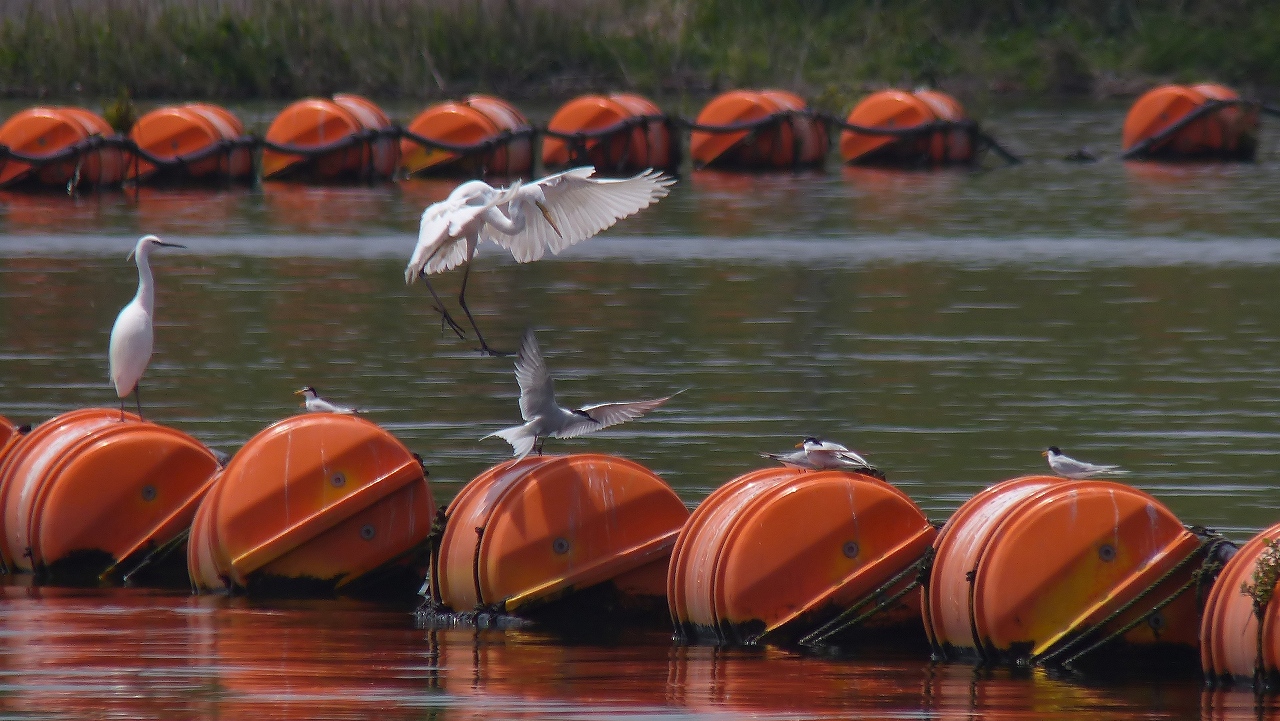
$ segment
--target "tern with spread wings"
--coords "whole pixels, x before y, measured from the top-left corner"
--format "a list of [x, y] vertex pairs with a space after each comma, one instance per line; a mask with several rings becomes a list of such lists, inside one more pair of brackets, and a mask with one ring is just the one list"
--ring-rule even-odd
[[526, 329], [516, 361], [516, 375], [520, 390], [519, 403], [524, 424], [503, 429], [482, 438], [500, 437], [510, 443], [516, 458], [523, 458], [536, 449], [541, 454], [541, 441], [546, 437], [571, 438], [594, 432], [641, 416], [665, 403], [671, 396], [643, 401], [604, 403], [569, 409], [559, 406], [555, 398], [552, 378], [549, 373], [532, 329]]

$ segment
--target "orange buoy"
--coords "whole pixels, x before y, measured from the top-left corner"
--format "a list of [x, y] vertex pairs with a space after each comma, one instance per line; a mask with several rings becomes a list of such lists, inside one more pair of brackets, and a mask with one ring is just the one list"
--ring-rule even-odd
[[900, 131], [915, 128], [920, 131], [901, 134], [866, 132], [845, 128], [840, 135], [840, 154], [845, 163], [878, 164], [897, 166], [939, 165], [971, 162], [974, 157], [974, 127], [960, 103], [948, 94], [931, 90], [923, 90], [912, 93], [899, 90], [886, 90], [872, 94], [858, 103], [845, 120], [848, 125], [887, 131]]
[[1280, 523], [1263, 531], [1247, 542], [1226, 562], [1206, 601], [1201, 624], [1201, 669], [1211, 683], [1251, 683], [1267, 689], [1274, 688], [1280, 676], [1280, 608], [1272, 597], [1277, 570], [1280, 566]]
[[725, 168], [768, 169], [820, 165], [825, 159], [828, 148], [827, 132], [821, 121], [808, 113], [807, 103], [790, 92], [775, 90], [756, 91], [735, 89], [711, 100], [699, 113], [695, 122], [700, 128], [693, 131], [690, 137], [690, 154], [697, 167], [716, 166]]
[[671, 488], [648, 469], [626, 459], [596, 454], [581, 454], [565, 456], [532, 456], [491, 467], [466, 485], [449, 506], [437, 566], [433, 572], [431, 594], [434, 601], [458, 613], [481, 609], [524, 614], [548, 611], [547, 603], [590, 588], [607, 588], [610, 603], [635, 613], [664, 612], [663, 587], [669, 553], [689, 512]]
[[119, 145], [91, 145], [93, 139], [114, 137], [114, 131], [103, 118], [85, 109], [73, 107], [35, 107], [17, 113], [0, 126], [0, 145], [27, 156], [54, 158], [65, 152], [80, 149], [56, 161], [30, 162], [7, 158], [0, 162], [0, 187], [28, 184], [65, 188], [69, 185], [112, 185], [120, 182], [123, 176], [124, 159]]
[[156, 109], [138, 118], [129, 135], [143, 152], [177, 165], [163, 169], [141, 157], [137, 162], [134, 179], [141, 180], [159, 174], [186, 179], [244, 179], [251, 176], [253, 163], [251, 149], [245, 144], [232, 144], [243, 139], [243, 125], [232, 113], [218, 106], [192, 103], [180, 106], [169, 106]]
[[[542, 147], [542, 162], [548, 169], [591, 164], [603, 173], [628, 173], [650, 168], [670, 168], [677, 164], [667, 119], [660, 109], [648, 99], [635, 94], [582, 95], [562, 105], [550, 119]], [[571, 140], [561, 136], [575, 136]]]
[[[399, 144], [394, 136], [384, 132], [363, 146], [362, 164], [375, 177], [391, 177], [398, 167], [400, 150]], [[364, 97], [352, 94], [336, 94], [332, 97], [336, 104], [348, 110], [359, 121], [364, 131], [386, 131], [392, 128], [392, 122], [379, 106]]]
[[450, 173], [471, 176], [528, 174], [532, 167], [532, 129], [524, 115], [508, 103], [498, 98], [482, 95], [472, 95], [461, 101], [451, 101], [429, 107], [417, 116], [409, 126], [408, 131], [428, 140], [450, 145], [474, 147], [474, 151], [458, 152], [423, 144], [408, 137], [401, 140], [401, 166], [408, 174], [433, 173]]
[[1055, 477], [1029, 475], [998, 484], [965, 503], [947, 523], [935, 544], [936, 552], [925, 608], [926, 629], [937, 650], [945, 655], [1021, 664], [1074, 666], [1104, 660], [1096, 650], [1106, 648], [1106, 662], [1134, 653], [1164, 663], [1190, 662], [1197, 649], [1198, 614], [1195, 584], [1209, 581], [1200, 566], [1213, 544], [1187, 529], [1157, 500], [1127, 485], [1101, 481], [1070, 481]]
[[432, 495], [419, 460], [387, 431], [359, 417], [313, 412], [279, 421], [250, 439], [218, 475], [192, 524], [187, 561], [192, 582], [199, 591], [245, 591], [258, 594], [332, 593], [361, 587], [408, 593], [416, 591], [425, 572], [422, 549], [429, 536], [435, 510]]
[[0, 501], [3, 505], [3, 559], [9, 570], [45, 574], [53, 581], [117, 580], [145, 564], [155, 566], [147, 555], [181, 539], [219, 464], [210, 449], [184, 433], [127, 415], [122, 423], [119, 410], [87, 409], [66, 413], [41, 425], [19, 441], [0, 466]]
[[[897, 488], [873, 477], [842, 471], [811, 472], [777, 466], [742, 475], [716, 490], [694, 511], [677, 541], [667, 575], [668, 605], [679, 636], [734, 643], [779, 642], [818, 645], [891, 630], [897, 640], [921, 633], [919, 575], [906, 572], [927, 555], [937, 532], [916, 505]], [[875, 613], [860, 614], [898, 592], [903, 597]]]
[[[321, 181], [390, 177], [398, 163], [398, 147], [389, 132], [390, 123], [385, 114], [369, 101], [353, 95], [337, 95], [334, 99], [310, 98], [294, 102], [279, 113], [268, 128], [262, 159], [263, 179], [299, 177]], [[272, 144], [302, 151], [297, 153], [271, 148]]]
[[1200, 159], [1233, 160], [1251, 160], [1256, 154], [1259, 107], [1256, 103], [1243, 102], [1235, 91], [1220, 85], [1203, 84], [1192, 86], [1168, 85], [1155, 88], [1142, 95], [1130, 109], [1123, 126], [1123, 148], [1126, 158], [1173, 160]]

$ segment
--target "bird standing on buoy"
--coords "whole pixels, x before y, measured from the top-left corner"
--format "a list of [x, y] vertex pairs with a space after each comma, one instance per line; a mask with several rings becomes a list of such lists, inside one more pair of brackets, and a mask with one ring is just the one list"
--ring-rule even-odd
[[1126, 475], [1127, 471], [1115, 465], [1100, 465], [1077, 460], [1062, 454], [1061, 450], [1055, 446], [1051, 446], [1041, 453], [1046, 458], [1051, 469], [1057, 475], [1071, 479], [1085, 479], [1097, 476], [1116, 475]]
[[315, 388], [310, 386], [305, 386], [293, 394], [305, 396], [303, 405], [308, 412], [323, 412], [354, 415], [363, 412], [357, 408], [333, 403], [319, 396]]
[[444, 200], [429, 206], [422, 215], [418, 242], [404, 273], [407, 285], [422, 277], [436, 302], [443, 321], [461, 338], [466, 334], [446, 310], [427, 277], [466, 264], [458, 301], [486, 355], [499, 355], [486, 344], [464, 299], [470, 265], [479, 241], [487, 239], [509, 250], [517, 262], [526, 263], [541, 259], [548, 249], [554, 254], [591, 237], [666, 196], [675, 179], [651, 169], [627, 179], [594, 179], [595, 168], [587, 166], [561, 172], [524, 185], [518, 182], [510, 188], [494, 188], [477, 179], [461, 184]]
[[153, 349], [154, 282], [149, 263], [150, 254], [155, 247], [186, 247], [178, 244], [165, 242], [155, 235], [146, 235], [139, 240], [127, 259], [136, 259], [139, 278], [138, 288], [133, 300], [120, 311], [111, 332], [109, 346], [109, 360], [110, 376], [121, 403], [121, 420], [124, 420], [124, 400], [130, 393], [134, 393], [139, 417], [142, 416], [139, 389], [140, 380], [148, 365]]
[[801, 450], [781, 454], [761, 453], [762, 457], [773, 459], [789, 467], [811, 470], [876, 470], [862, 456], [838, 443], [810, 436], [805, 438], [795, 446]]
[[587, 434], [639, 417], [663, 404], [672, 396], [642, 401], [606, 403], [586, 406], [572, 410], [561, 407], [556, 403], [553, 384], [532, 329], [526, 329], [516, 361], [516, 375], [520, 390], [519, 403], [522, 417], [526, 423], [497, 431], [482, 438], [500, 437], [510, 443], [517, 459], [523, 458], [536, 449], [541, 454], [541, 439], [548, 436], [559, 438], [571, 438]]

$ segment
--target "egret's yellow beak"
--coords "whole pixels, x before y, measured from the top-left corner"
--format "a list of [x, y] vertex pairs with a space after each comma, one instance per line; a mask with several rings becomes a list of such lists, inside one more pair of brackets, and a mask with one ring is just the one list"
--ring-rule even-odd
[[563, 235], [550, 213], [548, 208], [541, 201], [534, 201], [536, 206], [538, 207], [544, 217], [559, 237], [563, 238]]

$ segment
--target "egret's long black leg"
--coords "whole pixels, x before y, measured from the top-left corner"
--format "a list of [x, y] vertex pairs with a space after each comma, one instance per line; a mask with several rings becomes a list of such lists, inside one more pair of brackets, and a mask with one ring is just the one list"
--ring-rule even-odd
[[514, 353], [502, 351], [498, 351], [489, 347], [482, 335], [465, 301], [465, 292], [469, 274], [470, 265], [468, 263], [465, 268], [458, 300], [460, 306], [464, 311], [480, 343], [480, 350], [483, 355], [496, 356], [507, 356], [514, 355]]
[[140, 420], [144, 420], [141, 407], [140, 400], [140, 382], [134, 386], [134, 393], [137, 411]]
[[[442, 332], [446, 325], [451, 330], [460, 338], [465, 338], [465, 332], [446, 310], [443, 303], [434, 289], [426, 275], [423, 273], [422, 278], [432, 296], [436, 303], [435, 309], [442, 315]], [[465, 287], [465, 275], [464, 277], [464, 289]]]

